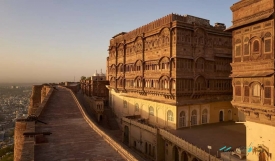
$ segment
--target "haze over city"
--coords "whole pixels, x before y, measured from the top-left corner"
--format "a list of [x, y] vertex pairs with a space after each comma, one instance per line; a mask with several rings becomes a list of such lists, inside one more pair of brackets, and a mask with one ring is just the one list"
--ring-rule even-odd
[[106, 58], [108, 54], [108, 48], [110, 39], [115, 35], [123, 31], [128, 32], [163, 16], [173, 13], [183, 15], [187, 14], [208, 19], [212, 25], [217, 22], [224, 23], [227, 28], [231, 26], [232, 14], [229, 7], [238, 0], [228, 0], [224, 1], [218, 0], [198, 0], [194, 1], [186, 0], [178, 0], [170, 1], [166, 0], [154, 1], [143, 0], [135, 1], [128, 1], [124, 0], [116, 1], [105, 0], [97, 1], [93, 0], [77, 1], [68, 0], [58, 1], [49, 0], [45, 1], [24, 0], [18, 1], [7, 1], [0, 1], [0, 58], [0, 71], [1, 75], [0, 79], [0, 83], [40, 83], [70, 81], [78, 81], [81, 76], [90, 76], [101, 69], [105, 74], [106, 66]]

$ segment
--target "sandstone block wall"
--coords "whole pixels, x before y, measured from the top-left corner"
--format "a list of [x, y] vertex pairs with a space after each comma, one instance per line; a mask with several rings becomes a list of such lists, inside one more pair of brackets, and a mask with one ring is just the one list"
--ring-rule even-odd
[[43, 85], [33, 85], [31, 98], [30, 99], [30, 105], [28, 111], [28, 115], [34, 114], [36, 110], [39, 106], [41, 103], [41, 91], [43, 87]]

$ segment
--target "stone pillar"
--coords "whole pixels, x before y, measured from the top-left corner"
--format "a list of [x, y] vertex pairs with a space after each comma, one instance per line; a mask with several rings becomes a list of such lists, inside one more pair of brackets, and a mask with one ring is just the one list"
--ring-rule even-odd
[[21, 158], [22, 154], [23, 146], [25, 139], [23, 135], [23, 133], [26, 129], [26, 122], [22, 122], [16, 121], [15, 125], [14, 136], [14, 161], [19, 161], [23, 158]]
[[39, 106], [41, 103], [41, 92], [43, 85], [33, 85], [31, 98], [30, 99], [30, 105], [28, 111], [28, 115], [34, 114], [36, 110]]

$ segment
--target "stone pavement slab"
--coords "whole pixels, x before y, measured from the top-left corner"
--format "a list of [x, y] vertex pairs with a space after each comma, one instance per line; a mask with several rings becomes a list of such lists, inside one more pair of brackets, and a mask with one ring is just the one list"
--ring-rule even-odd
[[35, 161], [121, 161], [125, 159], [91, 128], [83, 118], [74, 100], [69, 91], [58, 87], [58, 91], [54, 91], [48, 103], [42, 113], [39, 117], [39, 120], [49, 123], [47, 125], [39, 123], [36, 124], [36, 132], [42, 132], [47, 131], [52, 132], [52, 135], [46, 136], [48, 143], [36, 144], [35, 147]]

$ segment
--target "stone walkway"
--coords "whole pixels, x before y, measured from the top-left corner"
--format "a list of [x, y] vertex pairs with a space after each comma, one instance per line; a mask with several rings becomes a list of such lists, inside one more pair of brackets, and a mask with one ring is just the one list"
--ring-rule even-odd
[[48, 103], [42, 113], [39, 117], [40, 120], [48, 123], [47, 125], [39, 123], [36, 124], [36, 132], [41, 132], [48, 131], [52, 133], [52, 135], [46, 136], [48, 143], [39, 144], [35, 145], [35, 161], [121, 161], [125, 159], [119, 154], [106, 142], [91, 128], [83, 118], [73, 98], [70, 93], [66, 90], [58, 87], [58, 91], [55, 90]]

